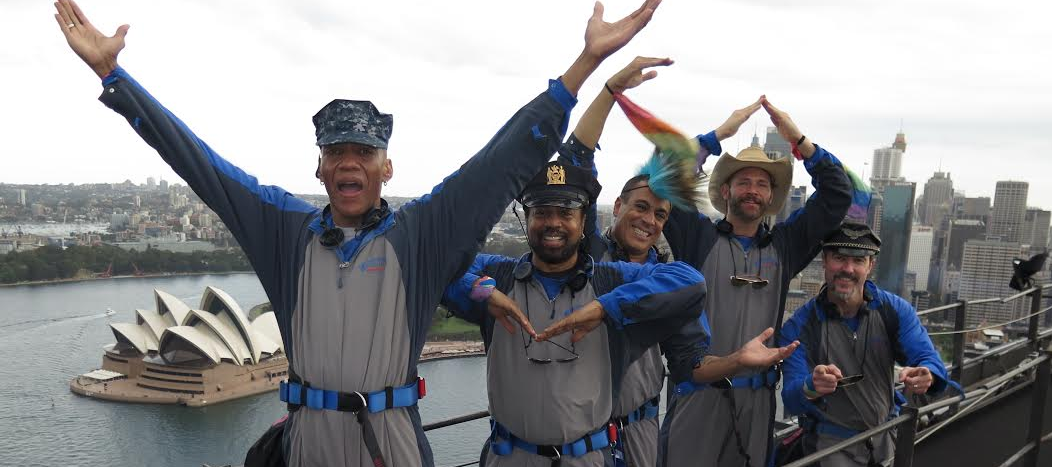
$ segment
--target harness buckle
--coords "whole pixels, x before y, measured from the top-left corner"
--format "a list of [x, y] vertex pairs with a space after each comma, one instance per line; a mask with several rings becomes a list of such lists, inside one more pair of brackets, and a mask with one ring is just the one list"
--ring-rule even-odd
[[552, 460], [559, 460], [562, 456], [557, 446], [547, 445], [537, 445], [537, 454], [548, 458]]
[[719, 389], [729, 389], [733, 388], [733, 383], [730, 378], [726, 377], [719, 380], [709, 383], [710, 386]]

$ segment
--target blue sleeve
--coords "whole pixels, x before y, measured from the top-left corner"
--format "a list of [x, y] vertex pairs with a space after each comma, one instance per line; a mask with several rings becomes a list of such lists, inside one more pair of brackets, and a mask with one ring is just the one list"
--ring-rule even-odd
[[800, 345], [783, 363], [782, 368], [783, 376], [782, 399], [786, 412], [797, 415], [808, 413], [813, 414], [819, 414], [817, 406], [804, 395], [803, 388], [804, 384], [810, 382], [814, 365], [808, 353], [810, 343], [801, 338], [801, 330], [809, 316], [813, 313], [813, 300], [796, 311], [788, 322], [782, 327], [778, 337], [777, 346], [785, 346], [796, 340], [800, 340]]
[[787, 266], [790, 276], [794, 276], [804, 269], [817, 253], [822, 240], [840, 225], [848, 211], [852, 201], [852, 188], [851, 183], [839, 160], [825, 149], [815, 145], [816, 151], [811, 157], [804, 160], [804, 165], [811, 177], [815, 192], [808, 200], [803, 208], [795, 212], [785, 221], [779, 225], [782, 238], [785, 242], [782, 249], [782, 253], [787, 253]]
[[671, 263], [644, 264], [620, 262], [602, 263], [619, 271], [625, 283], [598, 298], [608, 317], [618, 329], [629, 324], [646, 321], [670, 318], [696, 319], [700, 314], [706, 291], [704, 278], [697, 270], [685, 263], [676, 261]]
[[[558, 161], [562, 163], [591, 170], [593, 175], [598, 178], [597, 168], [595, 164], [595, 149], [590, 148], [580, 142], [575, 135], [571, 135], [558, 151]], [[586, 252], [595, 258], [602, 258], [610, 248], [601, 232], [601, 227], [598, 222], [597, 204], [589, 205], [586, 213], [584, 231], [588, 235]]]
[[928, 394], [938, 394], [945, 390], [949, 379], [945, 365], [930, 338], [926, 329], [921, 323], [914, 309], [909, 303], [897, 296], [888, 293], [899, 320], [898, 340], [907, 361], [897, 362], [904, 366], [915, 367], [925, 366], [930, 370], [933, 376], [933, 385], [928, 389]]
[[440, 303], [455, 316], [469, 322], [482, 326], [484, 323], [486, 310], [484, 304], [471, 300], [470, 294], [476, 280], [480, 277], [485, 267], [494, 262], [507, 260], [506, 258], [495, 255], [481, 254], [476, 256], [475, 260], [466, 273], [459, 278], [451, 282], [446, 288]]
[[715, 129], [705, 134], [699, 134], [696, 138], [704, 149], [711, 155], [721, 156], [722, 150], [721, 144], [715, 133]]
[[292, 347], [289, 337], [289, 324], [297, 290], [289, 285], [296, 283], [305, 246], [310, 237], [304, 224], [319, 212], [316, 208], [278, 187], [259, 184], [256, 178], [246, 173], [218, 155], [183, 122], [162, 105], [123, 69], [118, 67], [103, 79], [103, 92], [99, 100], [124, 117], [143, 140], [157, 151], [163, 159], [223, 221], [246, 254], [272, 303], [288, 349]]

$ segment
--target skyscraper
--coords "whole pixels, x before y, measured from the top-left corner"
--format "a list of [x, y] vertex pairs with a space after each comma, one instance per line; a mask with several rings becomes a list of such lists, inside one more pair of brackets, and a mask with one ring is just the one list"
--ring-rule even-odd
[[948, 244], [945, 257], [946, 268], [952, 270], [961, 270], [962, 266], [964, 245], [968, 240], [979, 240], [984, 239], [986, 231], [986, 226], [982, 221], [967, 219], [955, 220], [951, 224], [948, 238]]
[[928, 278], [932, 257], [933, 237], [934, 233], [932, 227], [915, 225], [912, 229], [910, 239], [907, 268], [916, 274], [915, 285], [914, 290], [927, 290]]
[[1026, 240], [1023, 236], [1023, 226], [1025, 218], [1028, 189], [1028, 183], [1016, 181], [998, 181], [996, 185], [992, 218], [988, 224], [988, 236], [997, 237], [1006, 242], [1020, 242]]
[[[1013, 242], [1005, 242], [993, 240], [970, 240], [964, 243], [963, 259], [958, 298], [965, 301], [1010, 296], [1016, 292], [1007, 286], [1013, 274], [1012, 259], [1021, 256], [1021, 244]], [[969, 305], [966, 323], [966, 327], [973, 327], [980, 324], [995, 324], [1007, 321], [1019, 316], [1024, 300], [1017, 300], [1006, 304], [998, 302], [987, 304]]]
[[1029, 207], [1025, 212], [1022, 243], [1031, 245], [1031, 254], [1037, 254], [1047, 248], [1049, 228], [1052, 221], [1052, 212], [1033, 207]]
[[918, 214], [919, 220], [921, 224], [938, 228], [943, 218], [950, 214], [953, 201], [953, 184], [949, 173], [937, 172], [925, 183]]
[[871, 176], [870, 180], [872, 189], [879, 191], [883, 187], [898, 181], [902, 181], [901, 172], [902, 157], [906, 149], [905, 135], [901, 132], [896, 135], [894, 143], [889, 147], [881, 148], [874, 150]]
[[795, 211], [803, 207], [808, 199], [806, 185], [793, 187], [791, 186], [786, 200], [781, 211], [777, 217], [776, 222], [781, 222], [785, 220]]
[[777, 159], [783, 157], [792, 157], [790, 143], [784, 140], [778, 132], [776, 127], [770, 126], [772, 127], [767, 127], [767, 132], [763, 149], [770, 159]]
[[883, 204], [880, 223], [882, 243], [880, 259], [877, 266], [876, 282], [878, 286], [893, 293], [903, 296], [904, 281], [910, 246], [910, 235], [912, 230], [915, 192], [916, 188], [915, 182], [898, 182], [891, 185], [885, 186], [883, 190]]

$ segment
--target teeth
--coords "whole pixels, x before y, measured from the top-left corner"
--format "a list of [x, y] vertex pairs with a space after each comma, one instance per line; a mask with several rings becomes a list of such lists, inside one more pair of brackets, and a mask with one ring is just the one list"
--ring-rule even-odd
[[643, 238], [648, 238], [652, 235], [651, 234], [647, 232], [637, 228], [633, 227], [632, 229], [635, 234]]

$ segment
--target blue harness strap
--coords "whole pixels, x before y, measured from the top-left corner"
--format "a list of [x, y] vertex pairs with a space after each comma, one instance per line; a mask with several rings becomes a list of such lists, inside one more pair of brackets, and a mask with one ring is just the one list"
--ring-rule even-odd
[[659, 414], [659, 407], [660, 395], [647, 401], [642, 405], [625, 416], [617, 418], [613, 420], [614, 424], [620, 429], [629, 424], [637, 422], [641, 420], [652, 419], [657, 418]]
[[780, 371], [776, 368], [772, 367], [766, 371], [752, 375], [735, 377], [726, 379], [722, 382], [710, 383], [696, 383], [692, 381], [687, 381], [680, 383], [675, 386], [675, 394], [680, 395], [686, 395], [696, 391], [703, 390], [711, 387], [722, 388], [749, 388], [754, 389], [767, 388], [774, 389], [778, 383], [780, 378]]
[[348, 393], [311, 387], [309, 383], [293, 381], [284, 381], [279, 384], [279, 394], [280, 400], [294, 406], [304, 406], [317, 410], [332, 410], [344, 412], [357, 412], [364, 408], [370, 413], [377, 413], [387, 409], [399, 407], [407, 407], [415, 405], [421, 397], [420, 392], [422, 377], [415, 382], [399, 387], [389, 387], [382, 390], [367, 393], [353, 392]]
[[615, 441], [610, 434], [611, 426], [607, 425], [572, 442], [561, 445], [537, 445], [524, 440], [516, 436], [491, 418], [490, 451], [499, 456], [508, 456], [516, 448], [529, 453], [555, 459], [563, 457], [581, 457], [593, 451], [597, 451], [608, 447]]

